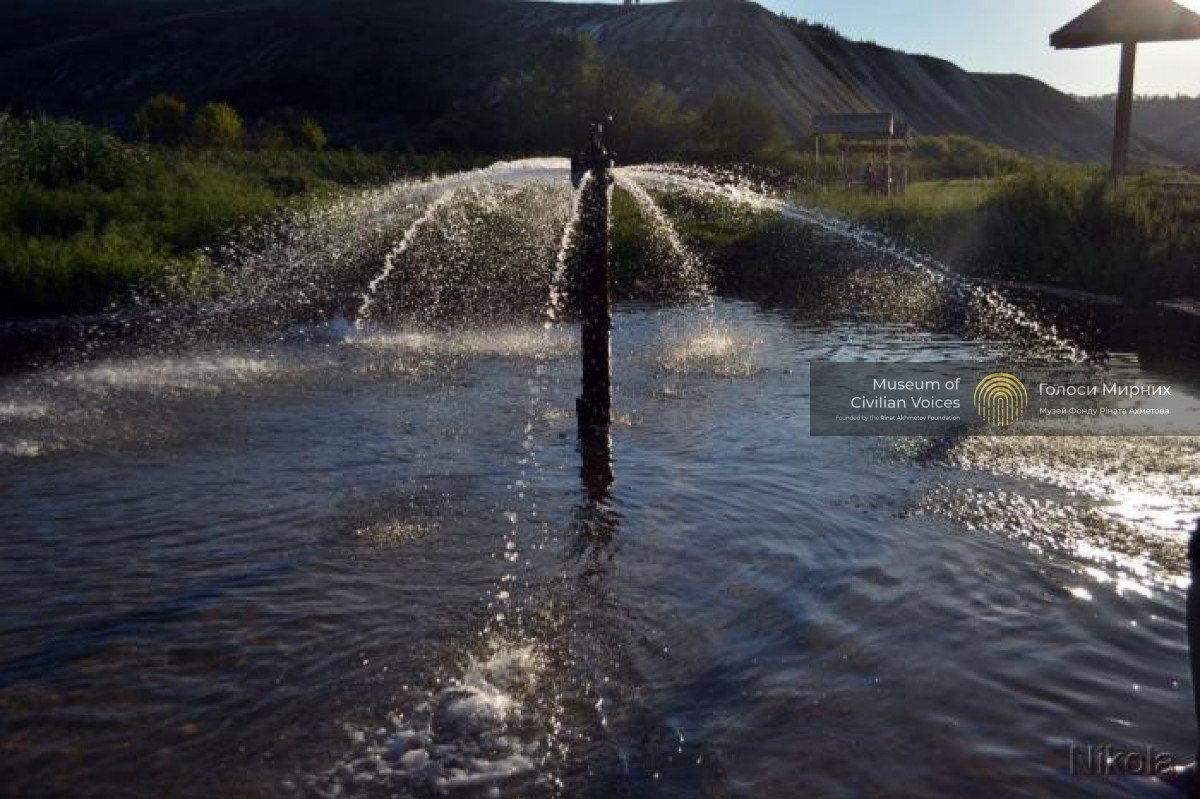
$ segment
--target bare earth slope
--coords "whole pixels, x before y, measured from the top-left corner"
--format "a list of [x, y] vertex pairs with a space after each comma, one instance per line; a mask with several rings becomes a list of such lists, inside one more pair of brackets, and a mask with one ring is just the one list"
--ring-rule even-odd
[[[926, 134], [963, 132], [1029, 152], [1076, 159], [1104, 159], [1109, 142], [1109, 126], [1065, 95], [1033, 79], [1015, 75], [973, 75], [942, 59], [909, 55], [872, 44], [851, 42], [825, 30], [797, 25], [744, 0], [692, 0], [635, 7], [482, 0], [104, 0], [104, 26], [87, 29], [67, 10], [79, 0], [16, 0], [12, 8], [0, 8], [0, 28], [11, 32], [0, 41], [0, 106], [68, 113], [109, 122], [124, 122], [140, 102], [155, 91], [177, 91], [192, 100], [229, 99], [251, 115], [285, 105], [320, 114], [344, 137], [358, 139], [413, 135], [463, 103], [487, 97], [503, 74], [519, 71], [528, 55], [555, 32], [584, 31], [594, 36], [603, 52], [628, 60], [644, 79], [665, 84], [690, 102], [700, 102], [726, 86], [761, 95], [771, 103], [794, 134], [807, 134], [812, 114], [892, 110]], [[30, 32], [24, 41], [10, 34], [17, 22]]]
[[[686, 99], [702, 99], [723, 85], [766, 96], [795, 133], [807, 133], [812, 114], [889, 110], [909, 121], [923, 134], [966, 133], [1025, 151], [1074, 159], [1105, 158], [1110, 143], [1111, 130], [1067, 96], [1034, 79], [1017, 75], [970, 74], [947, 61], [926, 56], [915, 56], [867, 43], [852, 42], [822, 29], [802, 27], [774, 15], [754, 3], [731, 0], [694, 0], [623, 10], [600, 4], [556, 11], [560, 24], [593, 33], [604, 52], [629, 59], [643, 74], [681, 93]], [[545, 23], [547, 4], [529, 9], [524, 24], [533, 27]]]

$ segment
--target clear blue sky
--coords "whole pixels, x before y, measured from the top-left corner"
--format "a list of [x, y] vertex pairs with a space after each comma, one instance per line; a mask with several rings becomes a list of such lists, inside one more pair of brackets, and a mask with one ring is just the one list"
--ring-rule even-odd
[[[955, 62], [968, 70], [986, 72], [1018, 72], [1036, 77], [1064, 91], [1079, 94], [1104, 94], [1116, 92], [1120, 48], [1115, 46], [1071, 51], [1053, 51], [1048, 44], [1049, 34], [1094, 4], [1095, 0], [759, 0], [771, 10], [831, 25], [851, 38], [873, 40], [881, 44], [911, 52], [932, 54]], [[1140, 46], [1136, 88], [1139, 94], [1200, 94], [1200, 41], [1177, 43], [1151, 44]], [[1200, 12], [1200, 0], [1183, 0], [1183, 5]]]

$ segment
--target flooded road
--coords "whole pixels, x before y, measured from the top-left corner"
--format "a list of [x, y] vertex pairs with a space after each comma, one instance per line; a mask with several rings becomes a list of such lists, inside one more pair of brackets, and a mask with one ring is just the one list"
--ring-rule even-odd
[[1200, 441], [1189, 439], [986, 438], [951, 440], [810, 438], [807, 364], [813, 360], [943, 361], [988, 357], [986, 346], [901, 325], [819, 320], [719, 299], [706, 309], [623, 305], [615, 319], [614, 482], [609, 496], [591, 501], [581, 486], [573, 413], [578, 376], [574, 327], [534, 324], [464, 330], [413, 330], [342, 323], [294, 329], [262, 342], [54, 367], [0, 381], [0, 782], [10, 796], [457, 796], [708, 797], [1127, 796], [1142, 790], [1131, 781], [1070, 775], [1071, 745], [1188, 753], [1195, 748], [1183, 618], [1188, 523], [1200, 513]]

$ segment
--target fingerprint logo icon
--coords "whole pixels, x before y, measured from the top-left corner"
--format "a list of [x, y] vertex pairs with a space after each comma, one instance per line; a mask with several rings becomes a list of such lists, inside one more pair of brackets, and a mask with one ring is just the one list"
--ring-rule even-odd
[[1009, 373], [995, 373], [984, 378], [978, 385], [974, 394], [974, 403], [980, 417], [991, 426], [1008, 427], [1021, 417], [1029, 403], [1028, 394], [1024, 385], [1019, 379]]

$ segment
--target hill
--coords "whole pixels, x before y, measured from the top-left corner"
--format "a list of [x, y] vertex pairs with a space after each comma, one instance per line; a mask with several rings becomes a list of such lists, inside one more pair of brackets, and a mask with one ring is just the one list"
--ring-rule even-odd
[[[1134, 127], [1137, 134], [1156, 143], [1167, 151], [1178, 153], [1181, 159], [1194, 164], [1200, 164], [1200, 97], [1176, 96], [1150, 96], [1137, 98], [1135, 102]], [[1079, 98], [1079, 102], [1104, 120], [1111, 120], [1115, 112], [1115, 95]]]
[[1109, 126], [1058, 91], [1027, 76], [971, 74], [944, 60], [847, 40], [826, 28], [799, 23], [742, 0], [693, 0], [636, 7], [523, 2], [514, 0], [90, 0], [12, 0], [0, 12], [0, 107], [73, 115], [114, 125], [126, 125], [136, 107], [150, 94], [172, 90], [194, 101], [228, 99], [252, 117], [283, 105], [320, 116], [337, 139], [368, 143], [437, 144], [440, 121], [466, 106], [489, 103], [554, 33], [586, 32], [604, 54], [627, 62], [641, 81], [663, 84], [692, 107], [727, 88], [760, 96], [771, 104], [794, 137], [805, 136], [813, 113], [891, 110], [927, 134], [964, 133], [1027, 152], [1076, 160], [1105, 159], [1109, 144]]

